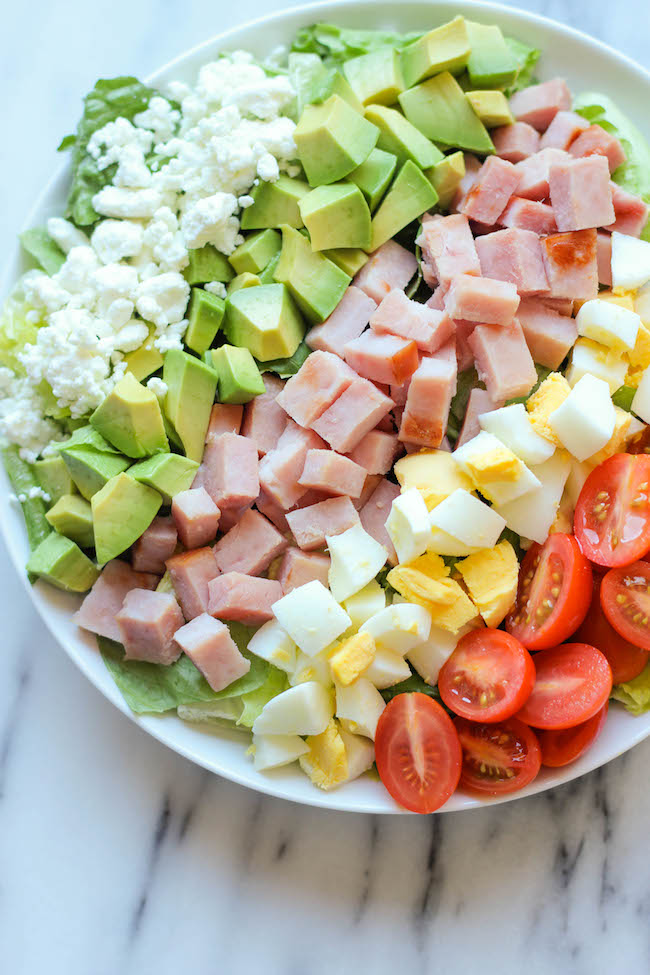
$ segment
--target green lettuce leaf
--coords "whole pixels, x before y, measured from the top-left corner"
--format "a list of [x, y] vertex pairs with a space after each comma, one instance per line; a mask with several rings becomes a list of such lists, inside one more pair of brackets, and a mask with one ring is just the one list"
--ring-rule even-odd
[[515, 38], [505, 36], [505, 40], [510, 49], [519, 63], [519, 70], [515, 83], [505, 92], [509, 95], [523, 88], [535, 83], [536, 79], [534, 75], [534, 71], [541, 54], [540, 50], [529, 46]]
[[632, 402], [636, 393], [636, 389], [625, 385], [623, 385], [616, 390], [612, 396], [612, 401], [614, 405], [628, 412], [631, 412]]
[[282, 670], [270, 664], [264, 683], [257, 688], [242, 695], [241, 700], [243, 707], [241, 714], [237, 720], [237, 725], [252, 728], [253, 723], [261, 713], [265, 705], [273, 698], [287, 689], [288, 685], [286, 674]]
[[22, 351], [25, 345], [35, 343], [39, 329], [43, 323], [34, 323], [28, 322], [26, 316], [32, 309], [15, 294], [7, 298], [0, 311], [0, 365], [7, 367], [20, 376], [25, 375], [24, 367], [17, 357], [18, 353]]
[[311, 349], [303, 340], [291, 357], [261, 362], [257, 363], [261, 372], [274, 372], [281, 378], [287, 378], [296, 374], [311, 352]]
[[9, 479], [16, 496], [26, 498], [21, 503], [30, 549], [34, 550], [47, 537], [51, 534], [52, 528], [45, 516], [47, 506], [41, 497], [29, 498], [29, 490], [40, 486], [31, 466], [21, 458], [17, 447], [12, 445], [2, 450], [3, 463]]
[[650, 710], [650, 663], [648, 663], [642, 672], [634, 679], [628, 682], [616, 685], [612, 689], [611, 697], [615, 700], [621, 702], [632, 715], [638, 716]]
[[365, 54], [388, 45], [400, 49], [422, 36], [422, 32], [413, 32], [405, 34], [391, 31], [342, 28], [334, 24], [318, 23], [299, 30], [291, 47], [291, 52], [312, 53], [319, 55], [328, 66], [338, 65], [351, 58]]
[[416, 692], [421, 693], [440, 702], [440, 695], [437, 686], [432, 686], [426, 683], [416, 672], [412, 672], [411, 676], [403, 681], [390, 687], [380, 690], [380, 693], [386, 703], [387, 703], [399, 694]]
[[58, 245], [53, 241], [45, 228], [34, 228], [23, 232], [19, 236], [22, 246], [36, 261], [45, 272], [51, 276], [58, 272], [65, 261], [65, 255]]
[[478, 373], [472, 368], [458, 374], [457, 383], [457, 391], [451, 402], [446, 434], [453, 448], [460, 434], [471, 390], [477, 386], [484, 389], [484, 385], [478, 381]]

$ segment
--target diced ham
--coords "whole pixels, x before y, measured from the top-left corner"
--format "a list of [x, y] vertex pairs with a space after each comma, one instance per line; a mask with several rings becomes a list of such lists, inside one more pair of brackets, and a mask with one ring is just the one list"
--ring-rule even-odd
[[365, 469], [348, 458], [339, 454], [332, 450], [317, 450], [308, 450], [303, 471], [299, 483], [306, 489], [313, 489], [325, 492], [330, 495], [338, 495], [356, 498], [360, 496], [367, 473]]
[[454, 331], [453, 322], [440, 311], [436, 311], [424, 304], [409, 299], [404, 292], [394, 289], [387, 296], [378, 307], [370, 319], [370, 328], [377, 334], [390, 334], [414, 341], [421, 351], [431, 354], [451, 337]]
[[432, 268], [437, 280], [446, 290], [454, 276], [461, 273], [480, 276], [481, 269], [474, 241], [467, 217], [463, 214], [452, 214], [444, 217], [425, 215], [422, 222], [421, 245], [424, 259]]
[[[354, 507], [359, 512], [367, 502], [374, 491], [382, 479], [382, 475], [376, 474], [367, 474], [361, 494], [358, 499], [351, 499]], [[400, 441], [400, 452], [402, 445]]]
[[399, 439], [404, 442], [415, 443], [428, 447], [439, 447], [446, 430], [451, 400], [456, 390], [457, 366], [455, 348], [455, 343], [449, 343], [435, 355], [430, 357], [424, 356], [411, 381], [406, 404], [399, 431]]
[[221, 515], [219, 523], [219, 531], [222, 533], [227, 533], [239, 522], [247, 510], [251, 510], [252, 502], [238, 508], [227, 508]]
[[526, 122], [542, 133], [547, 129], [559, 111], [568, 111], [571, 107], [571, 94], [565, 81], [561, 78], [557, 78], [524, 88], [512, 95], [510, 99], [510, 108], [513, 115], [518, 121]]
[[243, 414], [244, 409], [242, 405], [234, 404], [215, 404], [212, 408], [206, 438], [206, 445], [213, 442], [224, 433], [228, 433], [239, 434], [242, 422]]
[[477, 239], [476, 246], [480, 259], [482, 272], [487, 277], [509, 282], [514, 284], [521, 297], [548, 291], [548, 283], [542, 258], [539, 238], [534, 232], [517, 228], [507, 228]]
[[453, 278], [449, 289], [445, 297], [445, 310], [452, 319], [478, 322], [499, 325], [508, 325], [512, 320], [519, 305], [520, 299], [514, 284], [502, 280], [463, 274], [459, 274]]
[[616, 231], [630, 236], [639, 237], [648, 220], [649, 209], [644, 200], [634, 194], [628, 192], [612, 181], [610, 187], [612, 191], [612, 199], [615, 215], [615, 221], [604, 228], [611, 232]]
[[562, 150], [551, 148], [546, 148], [527, 158], [516, 165], [520, 175], [519, 184], [517, 190], [517, 195], [522, 198], [540, 201], [546, 200], [549, 195], [549, 170], [552, 165], [567, 160], [569, 154]]
[[358, 375], [375, 382], [389, 384], [400, 384], [409, 378], [417, 367], [419, 360], [418, 349], [415, 342], [388, 333], [379, 334], [369, 329], [358, 338], [346, 344], [344, 351], [345, 359], [349, 366], [356, 371]]
[[495, 401], [487, 391], [475, 386], [470, 392], [463, 422], [455, 448], [459, 448], [466, 442], [476, 437], [481, 430], [478, 417], [482, 414], [498, 409], [502, 406], [504, 401]]
[[154, 589], [159, 581], [157, 575], [136, 571], [124, 561], [114, 560], [107, 563], [90, 591], [85, 597], [78, 611], [74, 614], [73, 619], [77, 625], [98, 635], [117, 642], [121, 641], [121, 634], [116, 621], [116, 616], [120, 609], [128, 592], [134, 589]]
[[204, 471], [203, 486], [222, 513], [228, 508], [240, 508], [253, 502], [259, 493], [258, 452], [253, 441], [240, 435], [227, 432], [220, 436], [206, 447], [202, 463]]
[[515, 122], [515, 123], [495, 128], [491, 133], [496, 152], [499, 157], [514, 164], [536, 153], [540, 147], [540, 136], [536, 129], [524, 122]]
[[518, 315], [528, 347], [535, 362], [556, 371], [577, 339], [577, 327], [574, 319], [559, 313], [551, 308], [542, 300], [534, 298], [522, 299]]
[[526, 343], [521, 326], [516, 318], [509, 326], [497, 329], [488, 325], [477, 325], [468, 341], [474, 354], [476, 367], [480, 379], [485, 385], [488, 392], [494, 401], [504, 401], [527, 394], [537, 382], [537, 375], [532, 357]]
[[590, 127], [588, 121], [578, 114], [571, 111], [559, 111], [554, 118], [542, 136], [539, 147], [540, 149], [549, 148], [555, 148], [567, 151], [578, 136]]
[[260, 464], [260, 483], [265, 495], [286, 511], [293, 507], [305, 492], [305, 488], [298, 483], [303, 470], [307, 452], [311, 449], [318, 449], [324, 447], [325, 443], [314, 431], [305, 429], [290, 419], [276, 447], [263, 458]]
[[275, 399], [284, 387], [284, 382], [271, 373], [265, 372], [262, 377], [266, 391], [247, 403], [244, 410], [244, 417], [241, 431], [242, 435], [254, 441], [259, 455], [263, 456], [275, 447], [286, 425], [287, 419], [286, 413]]
[[178, 644], [203, 675], [210, 686], [215, 692], [223, 690], [250, 670], [251, 663], [242, 655], [232, 637], [227, 625], [207, 614], [202, 614], [180, 628], [177, 632], [175, 638]]
[[328, 574], [330, 566], [330, 559], [328, 555], [315, 552], [305, 552], [292, 546], [285, 553], [278, 569], [277, 580], [281, 585], [285, 595], [294, 589], [315, 580], [321, 582], [327, 589], [328, 585]]
[[456, 354], [458, 371], [462, 372], [472, 367], [474, 362], [474, 356], [469, 344], [468, 340], [474, 329], [477, 323], [472, 321], [462, 320], [456, 320]]
[[584, 300], [597, 297], [598, 292], [597, 241], [597, 233], [595, 229], [555, 234], [541, 240], [542, 255], [550, 289], [549, 296]]
[[217, 565], [221, 573], [235, 571], [250, 575], [258, 575], [266, 571], [273, 560], [285, 550], [288, 544], [287, 540], [274, 525], [257, 510], [249, 509], [243, 515], [237, 524], [220, 539], [213, 550]]
[[[375, 429], [388, 433], [394, 433], [396, 429], [391, 412], [380, 419]], [[390, 386], [388, 389], [388, 395], [390, 396]]]
[[408, 388], [410, 384], [410, 379], [400, 385], [391, 385], [390, 390], [390, 396], [393, 400], [396, 406], [403, 406], [405, 405], [408, 392]]
[[165, 561], [173, 555], [177, 545], [178, 535], [172, 517], [156, 517], [140, 538], [133, 545], [131, 551], [131, 560], [135, 571], [153, 573], [163, 575], [165, 571]]
[[472, 187], [459, 208], [469, 219], [488, 225], [494, 224], [507, 205], [509, 200], [516, 192], [519, 181], [519, 172], [511, 162], [497, 156], [488, 156], [483, 164]]
[[378, 542], [385, 547], [388, 552], [388, 560], [391, 565], [395, 565], [397, 561], [396, 553], [391, 539], [385, 527], [385, 523], [390, 513], [393, 500], [400, 494], [400, 486], [383, 478], [359, 514], [360, 521], [364, 530]]
[[239, 572], [231, 571], [212, 580], [209, 584], [209, 600], [208, 611], [210, 615], [223, 620], [231, 620], [252, 626], [261, 624], [273, 618], [272, 605], [284, 595], [279, 581], [250, 576]]
[[389, 413], [394, 404], [392, 400], [383, 394], [368, 380], [360, 378], [354, 381], [335, 402], [313, 423], [313, 429], [335, 450], [343, 454], [351, 451], [371, 429], [375, 428], [382, 418]]
[[275, 501], [271, 498], [262, 490], [256, 502], [257, 509], [281, 532], [284, 533], [289, 531], [285, 510]]
[[549, 205], [515, 196], [510, 201], [508, 205], [499, 218], [499, 225], [510, 228], [517, 228], [530, 231], [540, 236], [558, 232], [553, 208]]
[[346, 343], [358, 337], [364, 330], [377, 305], [375, 300], [358, 287], [352, 285], [347, 288], [341, 300], [329, 317], [321, 324], [313, 327], [305, 337], [305, 341], [312, 349], [335, 354], [343, 359], [343, 348]]
[[356, 275], [353, 281], [353, 285], [361, 290], [378, 304], [394, 288], [404, 290], [417, 271], [417, 261], [414, 255], [393, 240], [389, 240], [370, 255], [369, 259]]
[[295, 422], [304, 427], [309, 427], [356, 378], [354, 371], [338, 356], [328, 352], [316, 351], [309, 356], [296, 375], [289, 379], [276, 401]]
[[585, 229], [611, 224], [615, 218], [607, 161], [601, 156], [596, 155], [583, 158], [569, 159], [552, 165], [549, 170], [549, 193], [558, 229], [562, 232]]
[[397, 434], [384, 432], [377, 430], [372, 430], [366, 435], [348, 456], [353, 461], [367, 472], [371, 474], [385, 474], [391, 469], [401, 447]]
[[206, 547], [174, 555], [166, 563], [176, 595], [186, 620], [189, 620], [207, 611], [208, 601], [208, 583], [218, 575], [219, 571], [212, 548]]
[[545, 305], [561, 315], [568, 316], [572, 316], [574, 309], [574, 303], [573, 299], [553, 297], [546, 295], [540, 295], [539, 300]]
[[325, 544], [326, 535], [338, 535], [359, 523], [359, 516], [350, 499], [345, 497], [338, 497], [325, 500], [313, 505], [287, 513], [287, 521], [299, 548], [306, 551], [322, 548]]
[[627, 157], [622, 145], [618, 139], [599, 125], [591, 125], [574, 140], [569, 149], [570, 154], [575, 157], [603, 156], [607, 160], [609, 171], [613, 172], [626, 161]]
[[190, 489], [179, 493], [172, 500], [172, 516], [181, 542], [188, 549], [200, 548], [215, 539], [219, 523], [220, 511], [204, 488]]
[[450, 209], [452, 212], [458, 211], [466, 197], [472, 188], [481, 169], [482, 163], [477, 157], [469, 153], [464, 153], [464, 160], [465, 172], [455, 192]]
[[611, 266], [612, 250], [612, 241], [611, 234], [600, 230], [597, 233], [597, 274], [599, 283], [611, 287], [612, 283], [612, 270]]
[[169, 665], [180, 657], [180, 649], [174, 639], [174, 635], [184, 624], [184, 618], [178, 603], [172, 594], [164, 592], [157, 592], [146, 589], [132, 589], [126, 595], [122, 607], [115, 617], [125, 651], [125, 659], [146, 661], [152, 663]]
[[426, 302], [426, 306], [437, 311], [444, 311], [444, 296], [448, 287], [444, 287], [440, 284], [433, 292]]

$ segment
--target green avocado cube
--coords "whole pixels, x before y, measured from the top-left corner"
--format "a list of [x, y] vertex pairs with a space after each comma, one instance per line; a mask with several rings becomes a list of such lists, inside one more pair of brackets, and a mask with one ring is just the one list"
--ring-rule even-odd
[[137, 381], [141, 382], [162, 368], [164, 355], [155, 348], [154, 343], [156, 336], [152, 325], [149, 330], [149, 336], [139, 348], [125, 355], [126, 372], [132, 374]]
[[274, 256], [264, 269], [258, 275], [260, 285], [264, 285], [275, 283], [274, 273], [281, 256], [281, 251]]
[[397, 165], [397, 160], [394, 154], [375, 147], [364, 162], [349, 174], [348, 180], [356, 184], [364, 195], [370, 208], [371, 212], [375, 210], [389, 185]]
[[368, 156], [376, 144], [379, 133], [375, 126], [362, 117], [338, 95], [332, 95], [323, 104], [306, 106], [293, 135], [298, 151], [298, 155], [310, 185], [315, 186], [332, 183], [342, 179], [361, 164]]
[[74, 483], [82, 496], [88, 500], [113, 477], [128, 468], [131, 462], [125, 457], [116, 453], [105, 453], [90, 446], [79, 445], [61, 450], [61, 456]]
[[27, 572], [43, 579], [57, 588], [70, 592], [80, 593], [88, 591], [100, 575], [98, 568], [81, 550], [75, 542], [53, 531], [31, 554], [26, 565]]
[[301, 215], [310, 235], [312, 249], [318, 251], [330, 248], [366, 248], [370, 245], [371, 225], [371, 217], [368, 205], [359, 187], [350, 181], [317, 187], [305, 196], [300, 203]]
[[426, 170], [425, 174], [432, 184], [438, 195], [438, 207], [443, 210], [448, 209], [459, 186], [465, 174], [465, 162], [463, 153], [459, 151], [446, 156], [430, 169]]
[[241, 228], [245, 230], [275, 228], [285, 224], [298, 228], [303, 226], [298, 204], [300, 199], [309, 191], [309, 185], [304, 181], [281, 174], [275, 182], [261, 182], [250, 191], [255, 202], [243, 211], [241, 219]]
[[446, 71], [406, 91], [399, 96], [399, 102], [408, 120], [432, 141], [485, 155], [494, 152], [494, 146], [486, 129], [474, 112], [464, 92], [450, 73]]
[[400, 169], [392, 185], [372, 220], [372, 237], [370, 250], [374, 251], [411, 222], [437, 203], [437, 195], [431, 183], [424, 174], [410, 159]]
[[272, 229], [267, 229], [251, 235], [230, 255], [229, 260], [238, 275], [247, 272], [256, 274], [263, 270], [275, 255], [280, 251], [282, 243], [280, 234]]
[[163, 377], [168, 389], [164, 404], [164, 412], [174, 428], [186, 455], [192, 460], [201, 461], [212, 407], [216, 394], [217, 377], [215, 372], [194, 356], [173, 348], [165, 354]]
[[338, 248], [324, 251], [322, 255], [332, 262], [352, 279], [362, 267], [368, 262], [369, 258], [368, 254], [364, 251], [360, 249]]
[[153, 392], [140, 384], [132, 375], [127, 373], [116, 385], [90, 418], [91, 425], [107, 440], [128, 457], [139, 458], [170, 450], [164, 426], [159, 400]]
[[458, 75], [467, 64], [471, 53], [471, 46], [466, 22], [462, 16], [458, 16], [450, 22], [432, 30], [403, 49], [401, 53], [401, 65], [406, 87], [410, 88], [422, 80], [445, 71]]
[[246, 403], [265, 392], [265, 387], [261, 374], [251, 353], [247, 348], [224, 345], [216, 349], [210, 350], [211, 364], [218, 376], [218, 398], [220, 403], [235, 404], [241, 404]]
[[203, 289], [192, 287], [188, 313], [188, 326], [184, 338], [185, 345], [190, 349], [200, 355], [211, 346], [221, 326], [225, 310], [225, 300]]
[[442, 158], [442, 154], [439, 149], [397, 110], [383, 106], [370, 106], [366, 111], [366, 118], [379, 128], [380, 134], [377, 144], [378, 149], [393, 154], [400, 166], [409, 159], [422, 169], [432, 166]]
[[139, 462], [129, 469], [129, 476], [142, 483], [158, 491], [162, 497], [164, 504], [169, 505], [175, 495], [191, 487], [199, 467], [198, 462], [178, 454], [169, 453], [156, 455]]
[[58, 533], [65, 536], [73, 541], [82, 548], [90, 548], [94, 546], [94, 538], [91, 503], [77, 494], [68, 494], [62, 496], [46, 514], [46, 519]]
[[495, 127], [508, 125], [514, 123], [514, 118], [511, 113], [508, 100], [503, 92], [499, 90], [478, 90], [466, 92], [466, 96], [472, 108], [485, 127], [489, 129]]
[[162, 497], [158, 492], [125, 473], [121, 473], [106, 483], [103, 488], [93, 496], [91, 503], [97, 562], [102, 565], [117, 557], [132, 545], [150, 525], [162, 504]]
[[183, 272], [184, 277], [190, 285], [198, 285], [214, 281], [226, 283], [234, 277], [234, 272], [226, 257], [222, 254], [210, 243], [200, 248], [188, 250], [189, 263]]
[[67, 450], [73, 447], [89, 447], [102, 453], [118, 455], [120, 452], [113, 446], [92, 426], [84, 421], [83, 424], [73, 431], [68, 440], [60, 442], [55, 445], [56, 452]]
[[342, 72], [337, 70], [333, 74], [330, 81], [329, 88], [329, 94], [333, 94], [337, 95], [341, 98], [362, 117], [364, 113], [364, 107], [346, 78]]
[[76, 491], [76, 487], [61, 456], [49, 456], [35, 462], [33, 466], [35, 475], [42, 490], [50, 496], [50, 504], [54, 504], [65, 495], [71, 495]]
[[[286, 286], [301, 311], [313, 325], [325, 320], [338, 304], [351, 279], [346, 273], [320, 253], [313, 250], [309, 240], [297, 231], [289, 227], [282, 227], [283, 245], [280, 259], [275, 272], [276, 281]], [[263, 358], [251, 350], [258, 359]], [[279, 354], [272, 358], [281, 358]]]
[[471, 48], [471, 52], [467, 64], [467, 72], [474, 88], [506, 88], [512, 85], [516, 79], [519, 69], [517, 59], [507, 43], [500, 28], [495, 25], [489, 25], [468, 21], [467, 28]]
[[405, 86], [400, 64], [400, 56], [394, 47], [386, 46], [348, 60], [343, 64], [343, 72], [353, 91], [363, 106], [372, 103], [391, 105], [397, 100], [398, 94], [404, 90]]
[[[304, 323], [287, 287], [281, 282], [238, 291], [227, 301], [224, 331], [230, 345], [248, 349], [254, 357], [260, 361], [290, 357], [299, 345], [305, 330]], [[311, 254], [311, 245], [296, 231], [292, 231], [304, 242]]]
[[247, 271], [238, 275], [231, 281], [227, 287], [227, 297], [239, 290], [246, 288], [254, 287], [258, 286], [262, 283], [260, 277], [256, 274]]

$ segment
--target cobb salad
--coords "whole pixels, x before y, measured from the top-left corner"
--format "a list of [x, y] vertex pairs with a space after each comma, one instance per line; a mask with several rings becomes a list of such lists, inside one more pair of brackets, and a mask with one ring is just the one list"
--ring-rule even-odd
[[563, 79], [537, 80], [539, 52], [490, 25], [459, 18], [414, 35], [313, 24], [262, 63], [240, 50], [203, 65], [193, 86], [179, 80], [158, 91], [130, 77], [100, 80], [86, 97], [77, 132], [60, 143], [72, 156], [67, 211], [20, 235], [32, 263], [4, 304], [0, 321], [0, 425], [4, 463], [23, 514], [32, 552], [25, 568], [30, 577], [82, 596], [75, 622], [97, 638], [99, 654], [135, 713], [169, 713], [210, 731], [237, 728], [259, 773], [297, 762], [318, 788], [335, 789], [374, 768], [396, 802], [416, 812], [434, 812], [459, 788], [486, 798], [523, 789], [541, 770], [575, 761], [598, 737], [612, 697], [637, 715], [650, 707], [650, 561], [650, 180], [650, 147], [632, 123], [604, 93], [572, 93]]

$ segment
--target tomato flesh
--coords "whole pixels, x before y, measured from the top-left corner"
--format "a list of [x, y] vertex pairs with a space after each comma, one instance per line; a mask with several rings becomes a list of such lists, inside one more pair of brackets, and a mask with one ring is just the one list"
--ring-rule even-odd
[[[639, 675], [648, 661], [649, 652], [623, 638], [609, 622], [601, 603], [601, 578], [594, 573], [593, 595], [590, 607], [584, 621], [573, 636], [574, 641], [589, 644], [600, 650], [606, 657], [612, 670], [614, 684], [626, 682]], [[609, 570], [613, 572], [620, 570]]]
[[611, 567], [629, 564], [641, 558], [650, 548], [650, 456], [644, 455], [617, 454], [597, 466], [587, 478], [578, 498], [574, 520], [575, 535], [584, 554], [596, 564]]
[[605, 656], [597, 648], [581, 643], [571, 643], [541, 651], [534, 659], [536, 678], [532, 693], [518, 715], [521, 720], [537, 729], [563, 729], [572, 727], [586, 721], [599, 711], [607, 702], [612, 686], [612, 672]]
[[574, 537], [563, 533], [553, 533], [543, 545], [534, 544], [526, 555], [520, 568], [518, 592], [514, 608], [506, 620], [506, 630], [529, 650], [542, 650], [556, 645], [569, 637], [581, 623], [587, 612], [592, 594], [592, 570], [588, 560], [581, 551]]
[[389, 702], [379, 718], [375, 739], [376, 765], [383, 783], [393, 798], [405, 808], [418, 813], [430, 813], [441, 807], [450, 797], [458, 785], [462, 762], [462, 753], [457, 733], [453, 723], [442, 706], [426, 695], [417, 692], [399, 694]]
[[594, 742], [604, 727], [608, 710], [607, 703], [595, 715], [586, 721], [574, 727], [562, 730], [543, 730], [538, 733], [538, 738], [541, 749], [542, 765], [549, 767], [562, 767], [576, 761]]
[[496, 797], [522, 789], [530, 783], [538, 773], [541, 765], [541, 752], [537, 738], [532, 729], [515, 717], [496, 724], [476, 723], [458, 717], [455, 722], [463, 753], [463, 762], [460, 783], [465, 790], [479, 795]]
[[618, 635], [642, 650], [650, 651], [650, 564], [644, 561], [639, 561], [627, 566], [611, 569], [603, 578], [601, 586], [601, 603], [605, 616]]
[[500, 721], [514, 714], [522, 707], [532, 690], [535, 678], [535, 669], [531, 656], [518, 640], [501, 630], [489, 628], [479, 628], [463, 636], [455, 649], [441, 669], [438, 680], [440, 694], [445, 704], [459, 716], [472, 720], [487, 722]]

